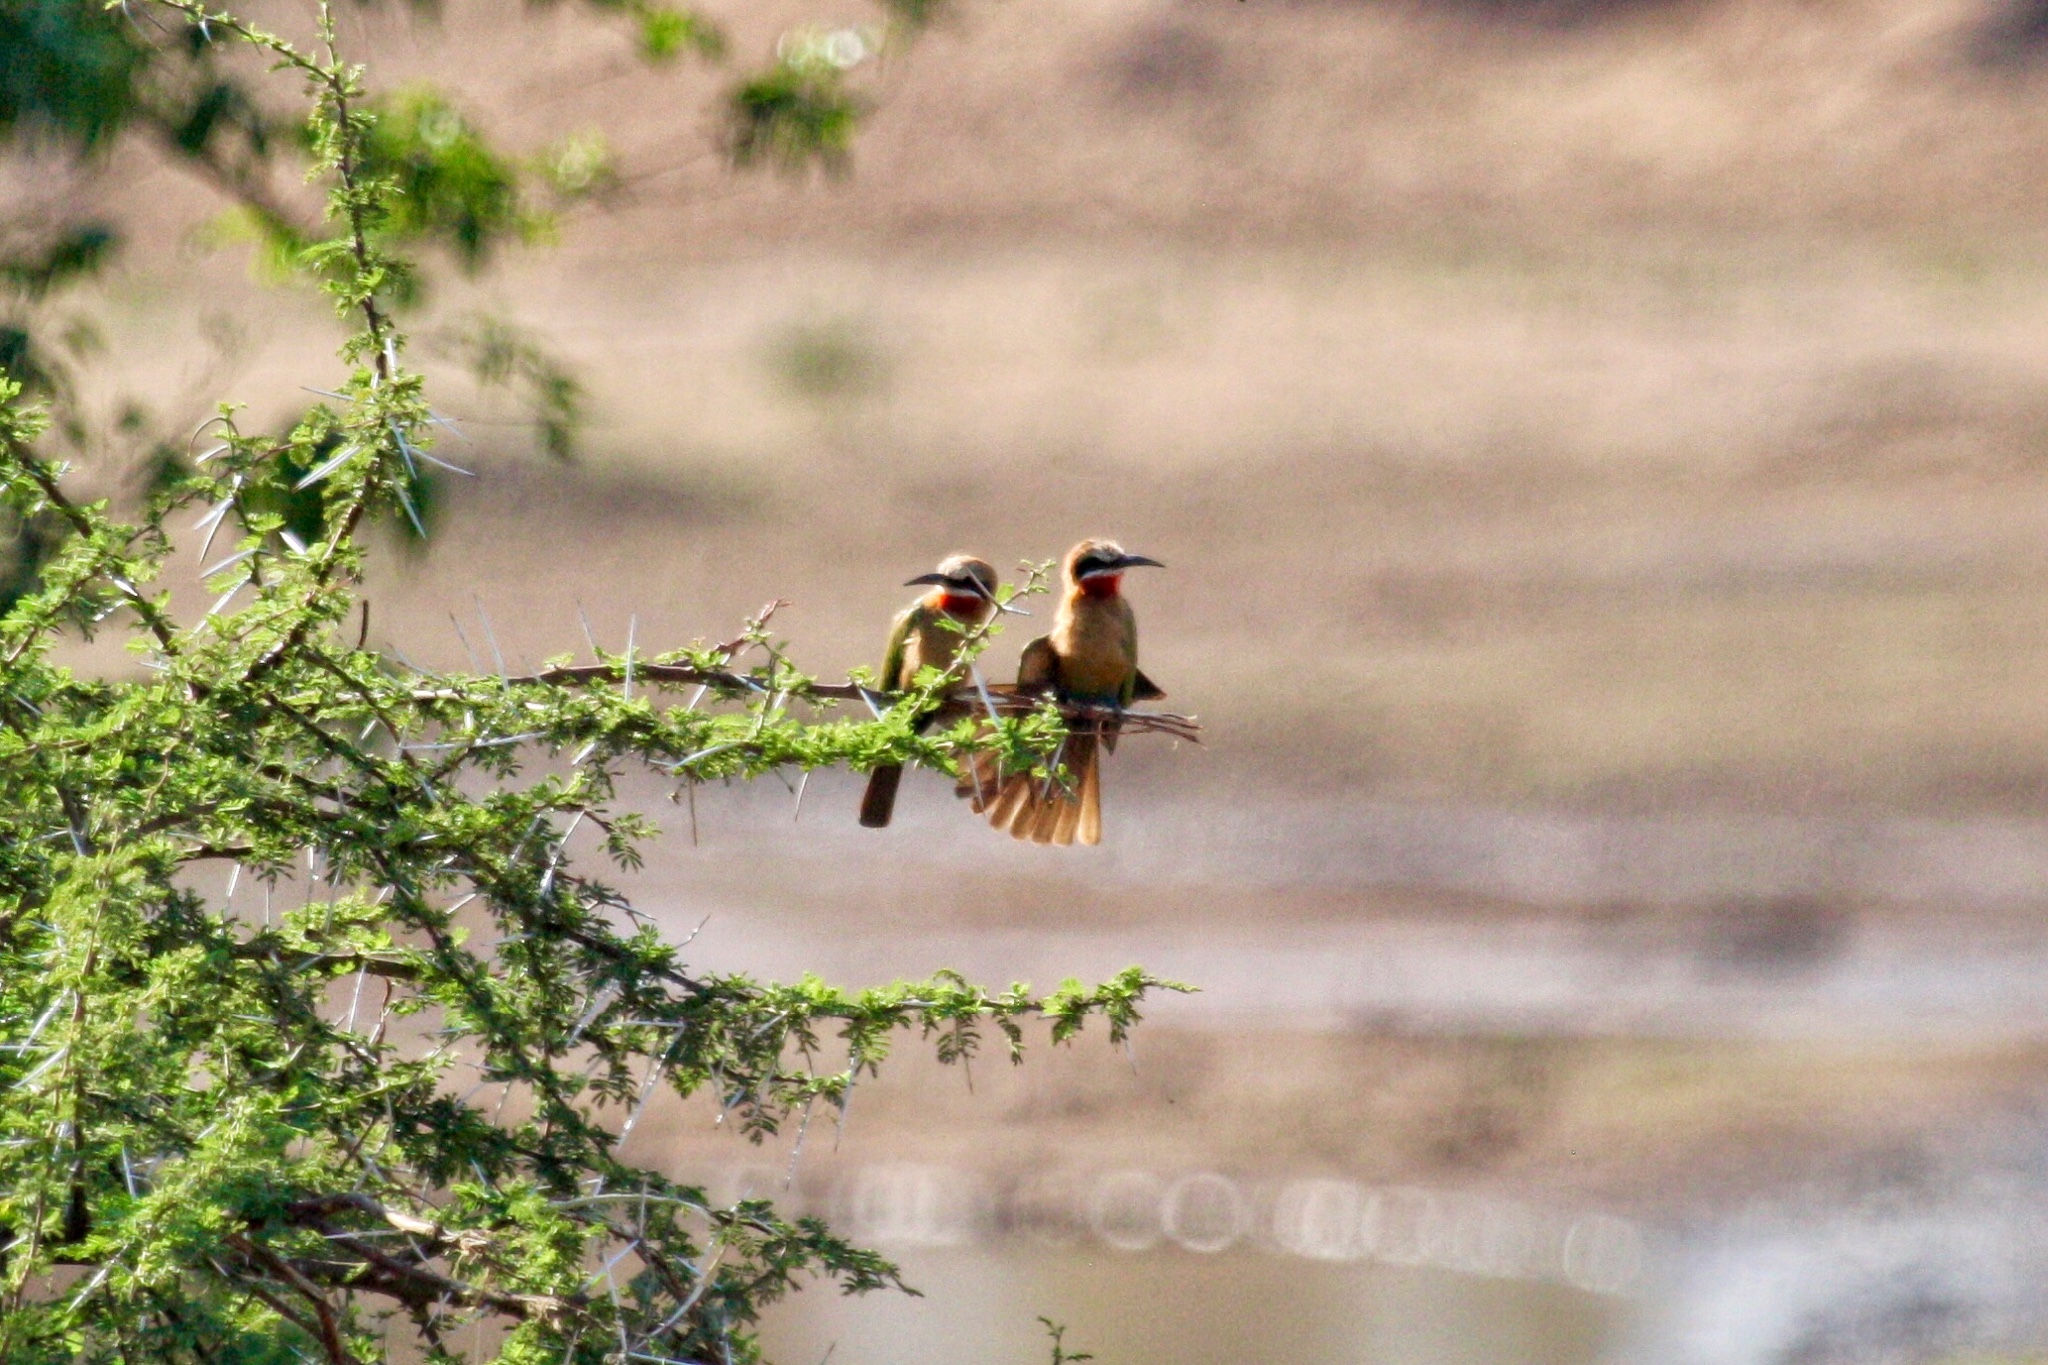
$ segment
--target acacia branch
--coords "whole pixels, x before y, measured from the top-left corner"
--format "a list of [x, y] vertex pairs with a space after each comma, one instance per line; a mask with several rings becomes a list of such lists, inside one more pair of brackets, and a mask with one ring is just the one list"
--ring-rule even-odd
[[536, 1317], [555, 1321], [581, 1304], [581, 1298], [496, 1291], [444, 1275], [427, 1267], [422, 1261], [396, 1257], [345, 1230], [335, 1230], [328, 1220], [346, 1211], [365, 1214], [424, 1241], [436, 1252], [449, 1248], [470, 1256], [484, 1253], [491, 1243], [481, 1230], [450, 1231], [438, 1223], [396, 1210], [367, 1194], [350, 1192], [321, 1195], [287, 1204], [284, 1211], [288, 1223], [319, 1234], [332, 1245], [359, 1257], [359, 1264], [350, 1265], [300, 1258], [287, 1259], [240, 1235], [227, 1239], [240, 1251], [279, 1272], [303, 1294], [309, 1287], [324, 1304], [315, 1280], [335, 1286], [380, 1293], [416, 1308], [447, 1302], [487, 1309], [524, 1320]]
[[394, 1229], [427, 1239], [437, 1245], [449, 1240], [441, 1224], [390, 1208], [372, 1196], [358, 1191], [320, 1195], [288, 1204], [285, 1209], [287, 1220], [300, 1225], [318, 1226], [334, 1214], [351, 1210], [364, 1213], [389, 1224]]
[[582, 1300], [547, 1295], [497, 1292], [446, 1276], [420, 1265], [407, 1263], [347, 1233], [328, 1233], [328, 1241], [361, 1257], [369, 1268], [367, 1275], [349, 1277], [350, 1287], [368, 1289], [416, 1307], [442, 1302], [455, 1302], [467, 1307], [486, 1308], [524, 1321], [535, 1318], [556, 1322], [581, 1305]]
[[[56, 478], [40, 458], [11, 436], [4, 437], [6, 453], [36, 484], [48, 502], [82, 538], [90, 538], [95, 529], [92, 519], [63, 493]], [[175, 629], [154, 604], [136, 585], [119, 575], [110, 575], [109, 579], [149, 629], [166, 655], [176, 655]]]
[[[1041, 691], [1021, 690], [1013, 684], [989, 684], [986, 699], [997, 715], [1029, 715], [1050, 701], [1068, 723], [1114, 723], [1127, 733], [1161, 733], [1198, 744], [1201, 727], [1194, 717], [1173, 713], [1130, 709], [1107, 704], [1058, 698]], [[721, 669], [706, 669], [691, 665], [635, 663], [632, 672], [634, 680], [669, 687], [707, 686], [728, 694], [767, 694], [770, 689], [759, 679]], [[600, 663], [588, 665], [569, 665], [506, 679], [508, 686], [604, 687], [624, 681], [624, 664]], [[777, 689], [792, 699], [815, 701], [862, 701], [882, 707], [895, 703], [899, 697], [855, 684], [810, 683]], [[946, 694], [933, 712], [941, 723], [986, 713], [981, 690], [965, 685]], [[454, 688], [417, 688], [409, 695], [414, 704], [461, 703], [470, 700]]]
[[227, 1245], [269, 1270], [308, 1302], [317, 1317], [319, 1329], [317, 1334], [332, 1365], [358, 1365], [344, 1343], [336, 1313], [319, 1286], [312, 1281], [292, 1262], [280, 1256], [259, 1242], [239, 1234], [229, 1234], [224, 1239]]
[[321, 1336], [320, 1329], [303, 1315], [290, 1308], [280, 1299], [254, 1281], [243, 1281], [240, 1287], [269, 1307], [282, 1318], [310, 1336]]
[[[332, 12], [324, 2], [320, 8], [321, 35], [329, 51], [325, 64], [303, 53], [283, 38], [256, 28], [226, 13], [211, 11], [196, 0], [162, 0], [198, 27], [217, 25], [304, 73], [331, 106], [333, 149], [331, 165], [340, 187], [335, 199], [346, 223], [348, 248], [354, 267], [354, 285], [367, 339], [373, 383], [379, 395], [390, 396], [397, 378], [391, 321], [378, 304], [372, 281], [380, 267], [363, 190], [360, 161], [362, 134], [350, 103], [356, 93], [352, 76], [335, 51]], [[382, 486], [380, 466], [374, 464], [342, 513], [311, 572], [307, 603], [329, 588], [338, 549], [352, 537]], [[302, 609], [292, 627], [252, 665], [244, 677], [244, 683], [266, 676], [304, 644], [313, 626], [313, 617]], [[386, 427], [402, 442], [384, 400], [372, 401], [369, 425], [379, 433], [371, 451], [381, 445]]]

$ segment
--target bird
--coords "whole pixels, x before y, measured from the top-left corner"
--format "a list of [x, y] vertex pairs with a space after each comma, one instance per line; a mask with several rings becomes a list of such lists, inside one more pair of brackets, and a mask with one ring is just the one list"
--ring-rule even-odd
[[[927, 666], [945, 669], [952, 665], [965, 638], [964, 632], [985, 622], [1000, 606], [997, 600], [998, 574], [988, 561], [966, 554], [955, 554], [943, 559], [934, 571], [908, 580], [904, 586], [930, 585], [933, 590], [900, 612], [893, 620], [879, 680], [884, 691], [900, 692], [910, 687], [919, 671]], [[859, 823], [866, 828], [883, 828], [890, 824], [903, 769], [899, 763], [873, 768], [860, 806]], [[921, 731], [933, 718], [926, 715], [915, 728]], [[949, 619], [958, 629], [946, 626]]]
[[[1165, 567], [1158, 560], [1128, 553], [1112, 540], [1086, 539], [1071, 548], [1061, 563], [1062, 598], [1050, 633], [1029, 643], [1020, 657], [1016, 688], [1019, 693], [1048, 693], [1058, 699], [1123, 707], [1165, 695], [1138, 668], [1136, 615], [1120, 591], [1123, 573], [1136, 566]], [[1021, 773], [999, 778], [986, 758], [977, 755], [959, 788], [996, 829], [1039, 843], [1095, 845], [1101, 840], [1100, 751], [1114, 749], [1118, 725], [1113, 721], [1090, 721], [1071, 728], [1053, 765], [1066, 771], [1040, 779]]]

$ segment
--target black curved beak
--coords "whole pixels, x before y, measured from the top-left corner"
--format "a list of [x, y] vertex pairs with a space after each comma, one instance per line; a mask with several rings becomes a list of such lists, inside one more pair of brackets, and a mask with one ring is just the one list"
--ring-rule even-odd
[[1140, 555], [1131, 555], [1127, 554], [1118, 559], [1117, 566], [1119, 570], [1143, 566], [1165, 568], [1165, 564], [1155, 559]]
[[986, 601], [1000, 614], [1030, 615], [1028, 612], [1007, 605], [998, 600], [994, 593], [977, 579], [968, 578], [964, 582], [952, 579], [939, 572], [932, 572], [906, 581], [905, 586], [927, 585], [940, 586], [952, 591], [963, 591]]

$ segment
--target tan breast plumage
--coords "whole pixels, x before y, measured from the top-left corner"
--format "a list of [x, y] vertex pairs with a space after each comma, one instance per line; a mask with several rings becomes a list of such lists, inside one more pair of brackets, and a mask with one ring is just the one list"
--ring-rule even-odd
[[1052, 645], [1060, 660], [1060, 686], [1072, 695], [1108, 698], [1121, 697], [1137, 666], [1136, 619], [1128, 603], [1120, 597], [1094, 598], [1079, 596], [1065, 603], [1052, 633]]
[[890, 681], [897, 689], [908, 687], [920, 669], [927, 666], [943, 669], [951, 665], [965, 636], [958, 631], [949, 629], [940, 619], [942, 613], [921, 604], [910, 609], [910, 619], [904, 642], [905, 646], [902, 669], [898, 677]]

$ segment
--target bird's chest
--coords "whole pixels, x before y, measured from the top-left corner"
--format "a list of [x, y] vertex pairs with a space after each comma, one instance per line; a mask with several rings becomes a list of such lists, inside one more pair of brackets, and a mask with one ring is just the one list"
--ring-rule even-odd
[[1089, 603], [1073, 612], [1054, 634], [1054, 649], [1060, 659], [1061, 685], [1071, 694], [1109, 697], [1120, 696], [1136, 665], [1136, 629], [1130, 613], [1120, 600], [1099, 604]]
[[904, 685], [921, 668], [927, 666], [943, 669], [949, 667], [955, 658], [964, 637], [959, 630], [948, 628], [935, 613], [913, 621], [905, 642]]

